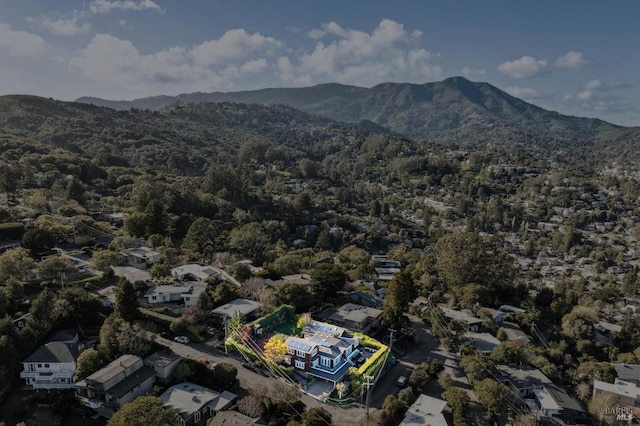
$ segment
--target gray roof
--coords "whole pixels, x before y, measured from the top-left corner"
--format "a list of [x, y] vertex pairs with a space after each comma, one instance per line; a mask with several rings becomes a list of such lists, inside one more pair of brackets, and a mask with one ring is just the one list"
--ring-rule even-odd
[[182, 360], [182, 357], [170, 351], [158, 351], [144, 359], [144, 363], [147, 365], [161, 367], [165, 367], [169, 365], [178, 360]]
[[496, 367], [500, 374], [500, 379], [509, 381], [516, 389], [523, 389], [552, 383], [550, 379], [545, 376], [539, 369], [528, 365], [497, 365]]
[[630, 364], [613, 364], [614, 369], [615, 368], [618, 378], [625, 381], [638, 382], [640, 381], [640, 365]]
[[162, 399], [164, 407], [171, 407], [177, 410], [180, 416], [184, 419], [188, 418], [203, 407], [218, 398], [219, 394], [213, 390], [188, 382], [182, 382], [167, 389], [160, 397]]
[[235, 411], [220, 411], [211, 421], [208, 426], [253, 426], [257, 424], [260, 420], [260, 418], [253, 419], [245, 415]]
[[476, 324], [481, 323], [484, 321], [481, 319], [473, 316], [465, 312], [451, 309], [445, 307], [439, 306], [439, 307], [445, 316], [450, 319], [454, 319], [458, 320], [463, 321], [469, 324]]
[[261, 308], [262, 306], [260, 303], [246, 299], [238, 298], [232, 301], [213, 310], [211, 314], [229, 318], [230, 318], [238, 314], [245, 316]]
[[130, 354], [125, 354], [110, 363], [106, 366], [86, 378], [101, 383], [105, 383], [121, 372], [132, 366], [142, 359], [138, 356]]
[[565, 409], [577, 411], [584, 411], [578, 402], [564, 391], [564, 390], [552, 384], [546, 384], [543, 389], [534, 389], [533, 391], [543, 407], [563, 410]]
[[58, 342], [50, 342], [42, 346], [41, 346], [24, 360], [23, 362], [32, 363], [74, 363], [78, 357], [77, 345], [68, 343]]
[[402, 426], [447, 426], [448, 424], [442, 413], [448, 402], [422, 394], [421, 394], [413, 404], [409, 408], [403, 420], [400, 424]]
[[359, 323], [366, 320], [368, 318], [375, 319], [382, 315], [382, 310], [370, 307], [359, 305], [352, 303], [347, 303], [339, 308], [338, 310], [329, 317], [331, 320], [339, 322], [348, 321]]
[[119, 398], [125, 395], [137, 386], [148, 380], [151, 377], [155, 376], [155, 370], [151, 367], [145, 366], [139, 369], [132, 374], [126, 377], [108, 390], [105, 392]]

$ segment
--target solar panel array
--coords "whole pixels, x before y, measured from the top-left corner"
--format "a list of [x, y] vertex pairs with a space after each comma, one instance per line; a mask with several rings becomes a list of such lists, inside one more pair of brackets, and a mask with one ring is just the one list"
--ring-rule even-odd
[[288, 346], [295, 349], [301, 350], [305, 352], [309, 352], [312, 348], [312, 346], [301, 341], [292, 339], [287, 342]]

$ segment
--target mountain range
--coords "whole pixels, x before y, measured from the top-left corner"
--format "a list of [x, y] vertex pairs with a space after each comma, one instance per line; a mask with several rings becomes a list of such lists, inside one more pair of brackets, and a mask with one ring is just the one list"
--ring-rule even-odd
[[282, 104], [337, 121], [358, 123], [369, 122], [415, 140], [433, 140], [437, 142], [452, 142], [474, 146], [476, 141], [487, 143], [493, 140], [516, 139], [523, 137], [542, 143], [560, 142], [581, 144], [619, 139], [628, 129], [596, 119], [575, 117], [548, 111], [519, 99], [487, 83], [470, 81], [462, 77], [451, 77], [439, 82], [422, 84], [398, 83], [383, 83], [370, 88], [365, 88], [332, 83], [302, 88], [276, 88], [224, 93], [220, 92], [183, 94], [176, 96], [159, 96], [126, 101], [111, 101], [97, 98], [83, 97], [76, 101], [123, 110], [133, 108], [158, 110], [177, 102], [186, 103], [217, 102], [252, 103], [267, 105]]

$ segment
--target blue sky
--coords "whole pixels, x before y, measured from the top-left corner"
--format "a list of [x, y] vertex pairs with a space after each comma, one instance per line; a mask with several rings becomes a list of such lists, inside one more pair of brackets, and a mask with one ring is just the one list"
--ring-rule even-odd
[[498, 0], [368, 1], [234, 0], [0, 0], [0, 94], [26, 93], [70, 101], [81, 96], [96, 96], [111, 99], [127, 99], [164, 94], [247, 90], [268, 87], [297, 87], [333, 82], [369, 87], [386, 81], [421, 83], [437, 81], [460, 74], [474, 81], [486, 81], [518, 97], [545, 108], [567, 114], [600, 118], [617, 124], [640, 125], [640, 24], [640, 2], [629, 0], [610, 2], [587, 0]]

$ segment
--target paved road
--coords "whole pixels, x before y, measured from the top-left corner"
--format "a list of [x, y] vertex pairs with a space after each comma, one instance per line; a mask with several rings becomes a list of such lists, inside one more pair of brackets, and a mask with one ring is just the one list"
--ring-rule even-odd
[[[203, 359], [213, 363], [225, 362], [234, 365], [238, 371], [237, 377], [240, 382], [240, 386], [245, 389], [250, 389], [257, 386], [263, 386], [268, 387], [275, 382], [276, 378], [266, 377], [244, 368], [239, 360], [233, 357], [227, 355], [213, 346], [212, 341], [201, 343], [192, 343], [188, 345], [181, 344], [161, 337], [157, 334], [149, 333], [152, 340], [162, 345], [170, 348], [177, 354], [183, 357], [198, 360]], [[307, 408], [321, 406], [326, 409], [331, 413], [334, 425], [339, 426], [349, 426], [359, 424], [359, 421], [364, 418], [365, 410], [362, 406], [355, 404], [347, 408], [338, 407], [329, 404], [325, 404], [309, 395], [303, 394], [301, 399], [306, 404]]]

